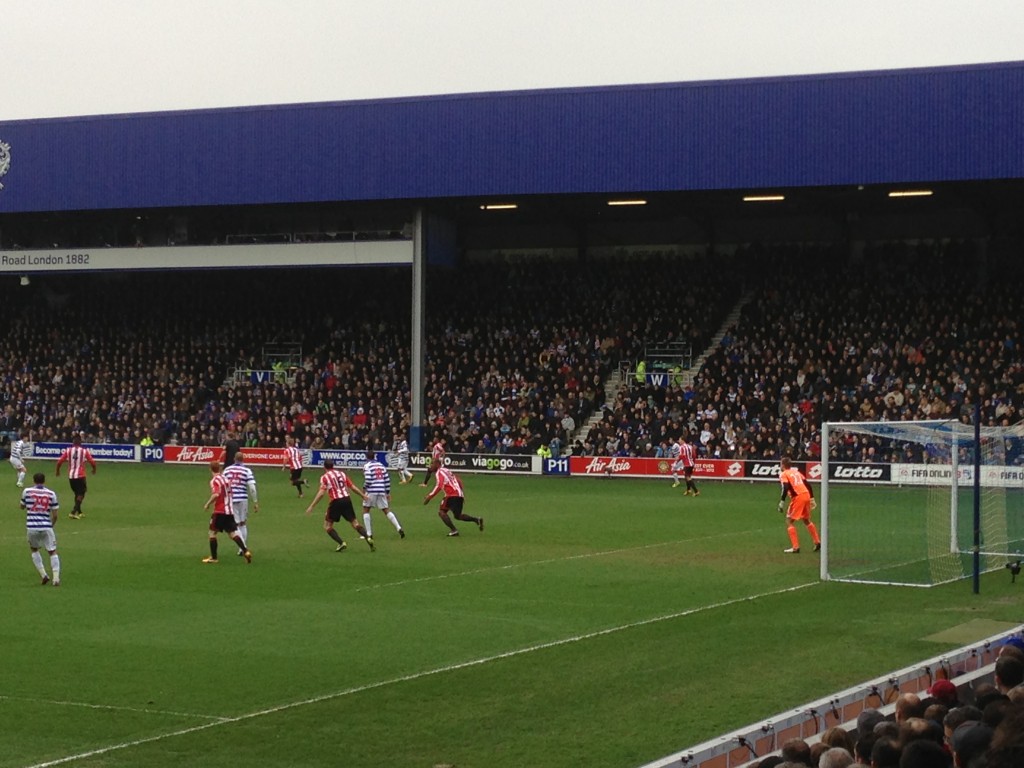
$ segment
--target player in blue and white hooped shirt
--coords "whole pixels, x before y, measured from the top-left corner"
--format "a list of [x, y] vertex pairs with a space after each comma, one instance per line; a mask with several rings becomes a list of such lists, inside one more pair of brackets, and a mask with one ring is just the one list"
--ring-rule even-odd
[[409, 469], [409, 464], [410, 452], [407, 440], [403, 439], [396, 434], [393, 441], [392, 452], [396, 457], [397, 467], [401, 479], [400, 484], [407, 484], [413, 479], [414, 475]]
[[[56, 493], [45, 486], [45, 475], [37, 472], [33, 477], [34, 485], [22, 491], [20, 506], [26, 513], [27, 540], [31, 551], [31, 557], [43, 585], [51, 583], [55, 586], [60, 586], [60, 575], [61, 567], [54, 529], [59, 505]], [[45, 549], [49, 555], [52, 577], [47, 573], [39, 549]]]
[[[244, 454], [236, 451], [232, 464], [223, 469], [222, 474], [230, 482], [231, 490], [232, 513], [235, 517], [238, 533], [248, 546], [249, 540], [247, 522], [250, 496], [253, 504], [253, 511], [259, 513], [259, 504], [255, 477], [251, 469], [244, 464]], [[244, 555], [244, 551], [240, 549], [237, 554], [240, 556]]]
[[17, 474], [16, 486], [20, 488], [24, 487], [24, 482], [27, 470], [24, 461], [25, 456], [28, 450], [27, 433], [22, 433], [16, 441], [11, 446], [9, 461]]
[[373, 537], [372, 522], [370, 513], [373, 508], [381, 509], [389, 521], [395, 528], [401, 538], [405, 538], [405, 533], [399, 521], [390, 508], [390, 477], [384, 464], [376, 460], [374, 449], [367, 449], [366, 454], [367, 461], [363, 467], [364, 480], [363, 517], [363, 524], [369, 536]]

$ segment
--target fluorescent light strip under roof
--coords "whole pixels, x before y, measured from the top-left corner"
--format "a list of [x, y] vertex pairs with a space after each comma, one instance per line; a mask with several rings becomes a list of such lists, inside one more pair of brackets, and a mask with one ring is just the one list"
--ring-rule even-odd
[[607, 206], [641, 206], [647, 204], [647, 200], [643, 199], [625, 199], [621, 200], [611, 200], [607, 201]]
[[750, 195], [742, 197], [744, 202], [776, 202], [785, 200], [785, 195]]
[[933, 195], [933, 190], [923, 189], [919, 190], [898, 190], [889, 192], [888, 196], [892, 198], [913, 197], [925, 197]]
[[518, 204], [507, 203], [502, 204], [485, 204], [480, 206], [480, 210], [513, 210], [518, 208]]

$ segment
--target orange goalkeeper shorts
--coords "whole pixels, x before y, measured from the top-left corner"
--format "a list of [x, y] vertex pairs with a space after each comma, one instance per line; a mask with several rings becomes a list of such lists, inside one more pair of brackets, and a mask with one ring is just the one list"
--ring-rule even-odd
[[788, 509], [787, 518], [794, 520], [805, 520], [810, 519], [810, 507], [811, 497], [808, 495], [804, 496], [799, 496], [792, 498]]

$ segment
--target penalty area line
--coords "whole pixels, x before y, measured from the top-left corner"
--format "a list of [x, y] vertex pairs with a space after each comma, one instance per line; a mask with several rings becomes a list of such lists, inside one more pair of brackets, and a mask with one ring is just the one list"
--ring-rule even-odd
[[167, 732], [144, 738], [127, 741], [27, 766], [24, 768], [47, 768], [169, 739], [196, 733], [220, 726], [243, 722], [301, 707], [308, 706], [394, 685], [470, 668], [497, 661], [606, 636], [633, 629], [771, 597], [792, 593], [822, 583], [814, 581], [692, 608], [676, 612], [521, 648], [493, 655], [349, 688], [298, 701], [291, 702], [231, 717], [224, 717], [211, 722]]
[[222, 716], [144, 708], [99, 704], [66, 700], [52, 700], [33, 697], [28, 697], [0, 694], [0, 700], [17, 701], [40, 704], [51, 706], [75, 707], [111, 711], [120, 711], [151, 715], [162, 715], [193, 719], [208, 720], [216, 722], [228, 719]]

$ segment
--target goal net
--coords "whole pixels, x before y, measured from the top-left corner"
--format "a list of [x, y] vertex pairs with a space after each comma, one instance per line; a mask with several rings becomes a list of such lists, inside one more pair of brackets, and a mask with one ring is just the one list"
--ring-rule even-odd
[[1021, 425], [1005, 428], [986, 427], [976, 431], [975, 427], [954, 421], [921, 421], [917, 422], [836, 422], [824, 424], [821, 473], [822, 539], [821, 578], [831, 580], [923, 586], [945, 583], [999, 568], [1021, 559], [1024, 548], [1024, 429]]

